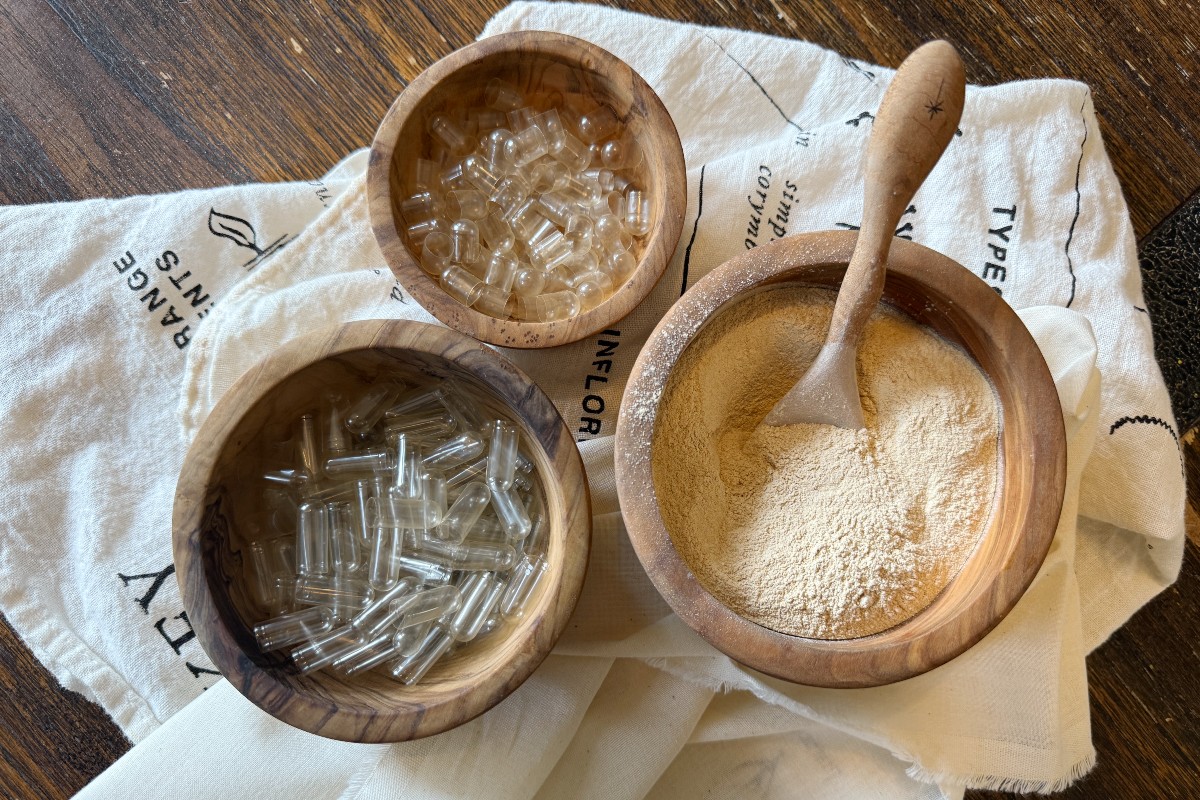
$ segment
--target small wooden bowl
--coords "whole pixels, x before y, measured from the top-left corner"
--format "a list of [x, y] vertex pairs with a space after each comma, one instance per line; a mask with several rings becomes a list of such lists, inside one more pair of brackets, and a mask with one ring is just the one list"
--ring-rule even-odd
[[[528, 31], [497, 35], [466, 46], [432, 65], [409, 84], [386, 114], [373, 140], [367, 179], [367, 191], [372, 228], [387, 263], [402, 285], [435, 317], [451, 327], [484, 342], [507, 347], [526, 348], [552, 347], [576, 341], [610, 327], [634, 309], [658, 283], [673, 254], [681, 233], [686, 202], [686, 175], [683, 151], [676, 128], [660, 99], [638, 74], [614, 55], [588, 42], [557, 33]], [[404, 184], [409, 164], [432, 151], [432, 138], [427, 132], [428, 119], [450, 107], [483, 106], [483, 91], [491, 78], [500, 78], [518, 87], [534, 102], [541, 100], [557, 105], [560, 98], [583, 95], [611, 108], [642, 147], [645, 158], [641, 183], [653, 201], [653, 230], [635, 244], [639, 256], [637, 269], [605, 302], [569, 320], [542, 323], [497, 319], [461, 304], [449, 295], [419, 267], [420, 250], [407, 244], [398, 204], [412, 193]]]
[[[486, 711], [518, 687], [547, 655], [565, 627], [581, 590], [590, 544], [590, 501], [583, 465], [569, 430], [546, 395], [523, 373], [485, 346], [453, 331], [412, 321], [359, 321], [309, 334], [284, 346], [238, 380], [210, 414], [187, 455], [178, 484], [173, 516], [173, 547], [177, 576], [191, 625], [214, 664], [244, 696], [280, 720], [316, 734], [345, 741], [390, 742], [423, 737], [459, 725]], [[248, 541], [267, 525], [259, 477], [270, 443], [285, 438], [297, 419], [331, 387], [354, 394], [383, 375], [417, 385], [452, 377], [493, 413], [504, 413], [519, 426], [545, 492], [549, 530], [548, 571], [523, 617], [435, 666], [422, 682], [409, 687], [374, 672], [344, 678], [327, 670], [301, 676], [285, 652], [261, 653], [251, 627], [270, 615], [250, 589]]]
[[1000, 622], [1029, 586], [1046, 556], [1058, 523], [1065, 486], [1066, 441], [1058, 395], [1045, 361], [1032, 337], [1011, 308], [980, 279], [944, 255], [904, 240], [893, 241], [883, 300], [965, 350], [993, 382], [1001, 412], [1001, 472], [991, 518], [981, 541], [961, 571], [925, 610], [890, 629], [871, 636], [842, 640], [823, 640], [781, 634], [740, 617], [709, 593], [696, 579], [675, 548], [658, 509], [651, 459], [660, 402], [672, 369], [704, 324], [756, 287], [784, 283], [837, 289], [858, 235], [853, 232], [823, 232], [785, 238], [751, 250], [717, 268], [688, 291], [663, 318], [640, 353], [624, 395], [616, 435], [616, 478], [621, 508], [632, 543], [652, 582], [678, 615], [709, 642], [739, 662], [770, 675], [805, 685], [850, 688], [892, 683], [923, 673], [961, 654]]

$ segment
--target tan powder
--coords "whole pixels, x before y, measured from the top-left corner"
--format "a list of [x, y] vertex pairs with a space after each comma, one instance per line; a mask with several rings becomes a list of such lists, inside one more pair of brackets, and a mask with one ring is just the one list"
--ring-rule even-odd
[[923, 610], [961, 569], [987, 525], [997, 487], [999, 412], [991, 384], [965, 353], [895, 312], [881, 310], [872, 317], [860, 342], [858, 372], [867, 428], [857, 432], [824, 425], [758, 427], [758, 423], [815, 358], [831, 315], [834, 293], [816, 289], [781, 287], [764, 290], [723, 311], [690, 345], [673, 372], [660, 409], [652, 456], [655, 487], [663, 518], [677, 550], [704, 587], [740, 616], [782, 633], [826, 639], [854, 638], [883, 631]]

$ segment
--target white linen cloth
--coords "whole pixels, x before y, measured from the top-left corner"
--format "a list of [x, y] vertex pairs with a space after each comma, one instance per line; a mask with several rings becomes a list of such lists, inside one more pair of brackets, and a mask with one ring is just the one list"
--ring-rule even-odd
[[[60, 680], [101, 703], [135, 741], [151, 736], [85, 790], [87, 798], [144, 794], [166, 754], [173, 753], [170, 794], [197, 797], [309, 797], [675, 797], [958, 797], [966, 786], [1053, 789], [1084, 773], [1093, 763], [1084, 656], [1176, 576], [1182, 559], [1184, 484], [1167, 394], [1156, 365], [1127, 211], [1101, 142], [1087, 87], [1064, 80], [969, 88], [961, 130], [903, 219], [901, 232], [956, 259], [1001, 291], [1034, 333], [1056, 378], [1069, 437], [1067, 498], [1055, 543], [1034, 585], [1004, 622], [968, 653], [925, 676], [874, 690], [822, 690], [789, 685], [742, 668], [704, 643], [669, 612], [640, 569], [624, 534], [612, 485], [612, 436], [621, 391], [642, 341], [679, 293], [733, 254], [780, 235], [854, 225], [861, 212], [861, 158], [873, 113], [893, 71], [850, 61], [812, 44], [656, 20], [596, 7], [517, 3], [498, 14], [484, 32], [550, 28], [594, 41], [630, 63], [660, 94], [678, 127], [689, 165], [684, 236], [664, 279], [644, 303], [609, 333], [550, 351], [504, 351], [544, 387], [580, 438], [595, 502], [594, 546], [584, 596], [554, 655], [518, 691], [482, 717], [445, 735], [387, 747], [328, 743], [272, 721], [215, 677], [189, 629], [168, 567], [171, 491], [186, 444], [235, 377], [284, 341], [316, 327], [352, 319], [394, 317], [433, 321], [390, 277], [368, 226], [358, 157], [316, 186], [242, 187], [161, 197], [0, 210], [12, 265], [54, 264], [6, 286], [0, 354], [13, 379], [0, 389], [9, 456], [0, 465], [10, 491], [0, 549], [0, 605], [13, 626]], [[584, 386], [597, 352], [615, 343], [608, 384]], [[177, 346], [164, 313], [172, 305], [191, 314], [190, 339]], [[257, 259], [248, 275], [229, 267], [222, 247]], [[605, 401], [602, 414], [583, 410], [589, 393]], [[265, 245], [306, 225], [271, 255]], [[318, 784], [304, 778], [329, 763]], [[191, 306], [206, 293], [217, 305]]]

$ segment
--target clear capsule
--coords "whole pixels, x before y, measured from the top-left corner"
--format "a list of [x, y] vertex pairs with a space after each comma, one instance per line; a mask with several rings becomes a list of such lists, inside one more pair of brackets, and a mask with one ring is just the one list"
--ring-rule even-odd
[[346, 414], [345, 425], [350, 432], [359, 436], [375, 426], [382, 418], [387, 408], [393, 403], [403, 387], [393, 383], [387, 383], [374, 386], [365, 391], [349, 409]]
[[529, 599], [533, 594], [546, 572], [547, 566], [544, 558], [539, 555], [526, 554], [513, 569], [508, 579], [507, 585], [499, 606], [500, 613], [506, 618], [515, 619], [523, 615]]
[[492, 486], [492, 505], [500, 522], [510, 539], [523, 539], [529, 534], [532, 524], [527, 509], [518, 495], [511, 489], [502, 489]]
[[314, 606], [273, 618], [255, 625], [252, 631], [261, 650], [266, 652], [284, 648], [310, 639], [332, 629], [334, 622], [333, 612], [330, 608], [322, 606]]
[[473, 431], [468, 431], [451, 439], [430, 451], [423, 461], [424, 466], [428, 468], [450, 468], [471, 461], [483, 453], [485, 446], [480, 436]]
[[428, 129], [431, 135], [445, 146], [452, 153], [461, 153], [469, 147], [469, 140], [461, 126], [444, 115], [435, 115], [429, 119]]
[[522, 107], [525, 101], [521, 92], [513, 85], [498, 78], [492, 78], [485, 87], [484, 101], [488, 108], [507, 112]]
[[482, 289], [473, 307], [490, 316], [500, 319], [506, 319], [511, 316], [513, 305], [513, 295], [509, 292], [493, 286], [485, 285]]
[[450, 648], [454, 641], [454, 637], [436, 626], [431, 629], [430, 634], [420, 651], [414, 656], [404, 658], [394, 664], [391, 670], [393, 677], [408, 685], [416, 683], [422, 679], [432, 667]]
[[302, 674], [307, 674], [329, 665], [342, 654], [361, 646], [365, 641], [361, 633], [347, 625], [331, 630], [292, 652], [293, 661]]
[[374, 591], [367, 581], [359, 578], [343, 578], [335, 576], [315, 575], [303, 575], [297, 579], [294, 596], [297, 603], [307, 605], [321, 605], [336, 609], [347, 609], [360, 610], [371, 602]]
[[491, 543], [473, 542], [469, 544], [450, 541], [440, 541], [435, 539], [424, 542], [420, 547], [422, 556], [462, 572], [484, 571], [493, 572], [502, 572], [511, 568], [516, 560], [516, 551], [510, 544], [497, 542]]
[[457, 264], [452, 264], [443, 271], [440, 277], [439, 284], [446, 293], [465, 306], [471, 306], [477, 301], [485, 283], [475, 275]]
[[466, 484], [438, 526], [433, 532], [437, 538], [456, 543], [461, 542], [481, 515], [490, 502], [490, 491], [485, 483], [476, 481]]
[[390, 613], [400, 612], [397, 616], [395, 623], [397, 630], [437, 620], [457, 612], [463, 599], [460, 588], [448, 585], [427, 589], [393, 601]]
[[630, 188], [626, 195], [624, 224], [626, 229], [634, 236], [645, 236], [650, 230], [652, 222], [652, 208], [649, 196], [641, 190]]
[[601, 106], [583, 115], [578, 118], [578, 127], [581, 138], [588, 143], [595, 143], [613, 136], [618, 130], [620, 122], [615, 113], [609, 107]]
[[502, 253], [509, 253], [515, 244], [515, 236], [510, 225], [497, 214], [493, 213], [486, 216], [478, 222], [479, 235], [481, 244], [491, 252], [490, 260]]
[[519, 437], [517, 427], [502, 420], [496, 420], [492, 427], [490, 446], [488, 454], [487, 480], [489, 484], [503, 490], [508, 489], [512, 486], [516, 471], [516, 460]]

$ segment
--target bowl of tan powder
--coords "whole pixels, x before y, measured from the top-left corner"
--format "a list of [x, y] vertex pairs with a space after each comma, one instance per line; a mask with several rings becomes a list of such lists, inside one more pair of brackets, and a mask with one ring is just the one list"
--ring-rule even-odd
[[626, 390], [617, 431], [617, 486], [633, 546], [654, 584], [681, 618], [722, 651], [752, 668], [809, 686], [860, 687], [894, 682], [925, 672], [962, 653], [999, 623], [1028, 587], [1048, 551], [1061, 509], [1065, 479], [1065, 436], [1056, 390], [1041, 353], [1013, 310], [983, 282], [953, 260], [909, 241], [894, 242], [882, 304], [870, 320], [859, 346], [858, 375], [867, 428], [854, 431], [827, 425], [762, 426], [760, 421], [812, 363], [825, 337], [840, 280], [853, 248], [854, 232], [830, 232], [788, 237], [727, 262], [695, 285], [665, 316], [641, 352]]

